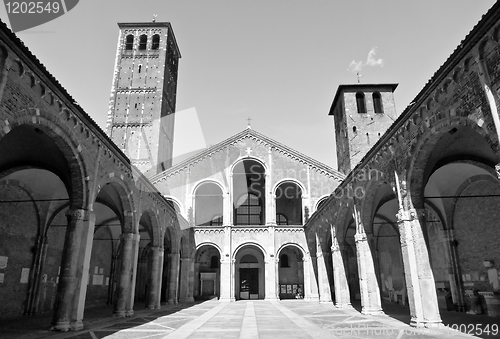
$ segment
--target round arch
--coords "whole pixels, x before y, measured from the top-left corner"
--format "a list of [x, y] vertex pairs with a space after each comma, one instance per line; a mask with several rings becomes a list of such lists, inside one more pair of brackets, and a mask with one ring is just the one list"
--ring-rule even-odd
[[[411, 201], [416, 208], [423, 208], [422, 204], [424, 200], [422, 188], [430, 176], [432, 168], [429, 168], [431, 157], [439, 144], [449, 142], [450, 138], [458, 132], [469, 137], [468, 145], [473, 145], [475, 151], [481, 148], [487, 148], [477, 157], [490, 160], [495, 163], [495, 158], [499, 157], [500, 150], [496, 149], [495, 144], [492, 139], [484, 128], [478, 126], [476, 122], [468, 118], [456, 116], [455, 117], [443, 119], [434, 124], [432, 129], [428, 129], [419, 139], [412, 149], [412, 153], [417, 156], [407, 158], [405, 168], [408, 168], [406, 184], [409, 193]], [[442, 140], [445, 136], [449, 140]]]
[[272, 190], [273, 196], [276, 196], [276, 191], [280, 185], [289, 182], [291, 182], [295, 184], [301, 189], [303, 197], [304, 195], [308, 195], [306, 190], [304, 186], [299, 180], [292, 178], [285, 178], [278, 181], [273, 185]]
[[[77, 137], [72, 129], [60, 124], [57, 117], [43, 110], [37, 109], [29, 109], [12, 113], [13, 117], [8, 120], [8, 124], [6, 128], [0, 129], [0, 145], [4, 142], [6, 138], [13, 138], [15, 143], [17, 139], [21, 140], [26, 139], [27, 134], [25, 132], [31, 130], [35, 136], [32, 141], [38, 144], [44, 144], [37, 141], [48, 138], [62, 154], [67, 165], [68, 176], [63, 181], [70, 185], [68, 191], [71, 197], [71, 208], [75, 209], [79, 208], [84, 209], [88, 206], [88, 186], [85, 179], [88, 175], [85, 159], [83, 157], [80, 144]], [[22, 135], [16, 139], [17, 135], [18, 128], [22, 128]], [[47, 164], [47, 169], [51, 171], [51, 164]], [[41, 155], [47, 155], [44, 151]], [[0, 167], [4, 167], [1, 163]]]
[[252, 160], [259, 163], [264, 169], [264, 173], [267, 173], [268, 171], [268, 167], [265, 162], [265, 161], [257, 157], [253, 156], [242, 156], [240, 157], [234, 161], [230, 168], [230, 173], [233, 173], [236, 166], [243, 161]]

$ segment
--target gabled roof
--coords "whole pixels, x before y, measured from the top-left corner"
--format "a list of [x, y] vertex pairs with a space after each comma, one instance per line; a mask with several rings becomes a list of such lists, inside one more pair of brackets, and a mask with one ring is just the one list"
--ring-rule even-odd
[[237, 134], [234, 135], [217, 144], [210, 147], [162, 172], [155, 175], [149, 178], [152, 183], [163, 177], [173, 175], [185, 169], [189, 166], [202, 160], [242, 140], [250, 138], [263, 142], [280, 152], [287, 154], [288, 156], [306, 164], [312, 168], [323, 172], [341, 182], [345, 177], [345, 175], [326, 165], [289, 147], [270, 138], [250, 128], [246, 128], [246, 129]]

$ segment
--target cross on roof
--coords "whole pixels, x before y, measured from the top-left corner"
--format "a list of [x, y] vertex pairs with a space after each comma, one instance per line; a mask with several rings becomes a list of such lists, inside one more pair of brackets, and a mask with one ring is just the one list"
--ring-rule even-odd
[[248, 123], [247, 124], [247, 128], [251, 128], [251, 120], [252, 120], [249, 116], [247, 119]]

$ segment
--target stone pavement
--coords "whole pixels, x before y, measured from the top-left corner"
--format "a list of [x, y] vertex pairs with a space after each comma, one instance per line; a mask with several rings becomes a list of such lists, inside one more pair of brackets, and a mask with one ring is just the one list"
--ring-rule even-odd
[[[99, 314], [88, 310], [89, 315], [83, 331], [60, 333], [45, 330], [14, 333], [3, 332], [0, 325], [0, 338], [48, 338], [52, 339], [75, 338], [96, 339], [100, 338], [117, 339], [148, 339], [215, 338], [219, 339], [232, 338], [265, 338], [279, 339], [310, 338], [314, 339], [339, 338], [357, 339], [362, 338], [392, 338], [396, 339], [415, 338], [474, 338], [443, 326], [437, 329], [415, 329], [404, 323], [406, 315], [402, 307], [386, 311], [399, 316], [403, 321], [397, 320], [398, 316], [379, 315], [375, 316], [365, 316], [355, 309], [339, 309], [331, 304], [322, 304], [300, 300], [289, 300], [272, 302], [260, 300], [234, 302], [230, 303], [212, 300], [199, 303], [165, 306], [160, 310], [155, 311], [147, 310], [138, 311], [134, 317], [126, 318], [107, 317], [99, 319]], [[498, 319], [454, 313], [456, 324], [464, 320], [462, 331], [478, 335], [479, 330], [490, 330], [489, 336], [482, 333], [482, 338], [500, 338]], [[475, 319], [477, 325], [471, 325], [467, 319]], [[443, 321], [447, 323], [444, 316]]]

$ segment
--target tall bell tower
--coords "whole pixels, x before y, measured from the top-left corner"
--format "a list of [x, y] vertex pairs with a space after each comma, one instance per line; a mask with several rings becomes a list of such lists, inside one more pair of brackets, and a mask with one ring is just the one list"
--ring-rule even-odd
[[335, 135], [337, 146], [337, 156], [338, 170], [346, 175], [354, 168], [392, 124], [396, 120], [397, 116], [393, 93], [399, 84], [352, 84], [348, 85], [340, 85], [337, 90], [329, 114], [334, 116]]
[[144, 23], [118, 23], [120, 31], [118, 41], [114, 73], [107, 120], [107, 133], [117, 146], [124, 151], [134, 165], [147, 175], [152, 175], [169, 168], [172, 164], [173, 145], [178, 67], [180, 53], [170, 22], [152, 22]]

